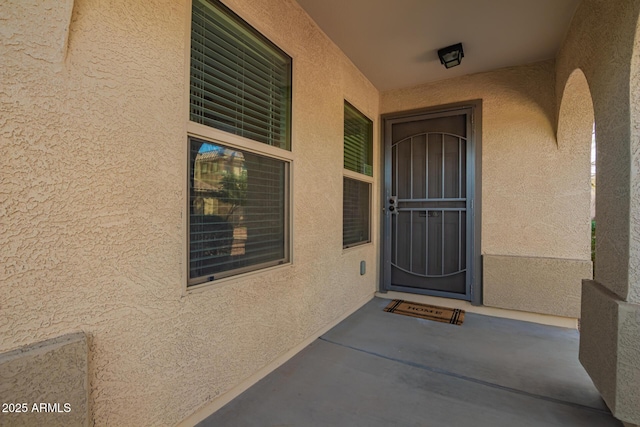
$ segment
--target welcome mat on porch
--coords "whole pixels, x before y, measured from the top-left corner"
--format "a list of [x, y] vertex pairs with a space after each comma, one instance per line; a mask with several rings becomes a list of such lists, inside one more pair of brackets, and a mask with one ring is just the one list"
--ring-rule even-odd
[[460, 325], [464, 322], [465, 310], [453, 309], [425, 304], [415, 303], [402, 300], [394, 300], [388, 304], [384, 311], [394, 313], [446, 323]]

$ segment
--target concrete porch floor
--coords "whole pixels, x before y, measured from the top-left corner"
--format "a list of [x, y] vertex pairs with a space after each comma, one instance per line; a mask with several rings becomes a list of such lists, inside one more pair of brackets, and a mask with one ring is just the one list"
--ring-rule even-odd
[[198, 425], [203, 426], [542, 426], [622, 426], [610, 413], [578, 360], [579, 333], [574, 330], [467, 313], [463, 325], [457, 326], [382, 312], [389, 300], [375, 298], [363, 307], [245, 392]]

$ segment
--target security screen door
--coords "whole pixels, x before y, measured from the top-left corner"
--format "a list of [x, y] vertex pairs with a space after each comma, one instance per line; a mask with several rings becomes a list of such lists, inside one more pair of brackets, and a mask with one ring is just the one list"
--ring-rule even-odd
[[471, 300], [471, 282], [473, 222], [471, 212], [473, 200], [473, 145], [470, 137], [472, 113], [470, 108], [439, 113], [416, 115], [385, 120], [385, 210], [384, 285], [387, 290], [394, 290]]

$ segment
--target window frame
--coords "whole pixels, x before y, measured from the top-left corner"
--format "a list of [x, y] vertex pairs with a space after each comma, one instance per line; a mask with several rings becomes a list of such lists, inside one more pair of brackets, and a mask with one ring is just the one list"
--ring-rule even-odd
[[[345, 104], [348, 104], [351, 108], [359, 113], [363, 117], [371, 122], [371, 141], [372, 175], [370, 176], [363, 173], [353, 171], [344, 167], [344, 128], [343, 130], [343, 155], [342, 157], [343, 165], [342, 208], [343, 206], [342, 223], [342, 247], [344, 251], [368, 245], [373, 243], [373, 214], [375, 171], [375, 152], [374, 148], [375, 134], [375, 121], [365, 114], [350, 101], [346, 97], [343, 100], [343, 127], [344, 127], [345, 117], [344, 112]], [[344, 188], [344, 179], [346, 178], [354, 180], [368, 184], [369, 192], [369, 207], [368, 205], [369, 227], [368, 240], [345, 245], [344, 242], [344, 203], [345, 199]]]
[[[296, 88], [293, 64], [296, 58], [292, 53], [278, 44], [267, 32], [263, 32], [261, 28], [232, 9], [218, 1], [226, 9], [237, 16], [254, 31], [259, 33], [291, 58], [291, 68], [290, 73], [291, 85], [289, 93], [290, 97], [290, 109], [288, 121], [289, 143], [288, 149], [274, 146], [189, 120], [191, 116], [191, 97], [190, 93], [191, 75], [191, 50], [192, 0], [185, 3], [185, 46], [183, 115], [184, 119], [183, 160], [184, 168], [182, 172], [184, 201], [182, 218], [183, 236], [183, 258], [182, 278], [184, 295], [221, 285], [234, 282], [249, 275], [259, 274], [293, 265], [293, 175], [295, 155], [295, 135], [294, 108]], [[285, 162], [284, 203], [284, 261], [254, 265], [217, 274], [214, 281], [203, 281], [190, 278], [190, 161], [190, 138], [195, 138], [232, 149], [239, 150]]]

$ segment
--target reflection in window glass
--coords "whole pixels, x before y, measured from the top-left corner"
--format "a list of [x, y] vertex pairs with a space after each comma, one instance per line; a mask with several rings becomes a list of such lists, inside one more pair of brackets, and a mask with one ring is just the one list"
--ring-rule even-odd
[[193, 285], [218, 278], [285, 262], [287, 258], [285, 238], [286, 222], [285, 208], [286, 196], [287, 164], [282, 161], [196, 139], [190, 137], [190, 166], [189, 201], [190, 205], [189, 226], [190, 231], [189, 254], [189, 284]]

